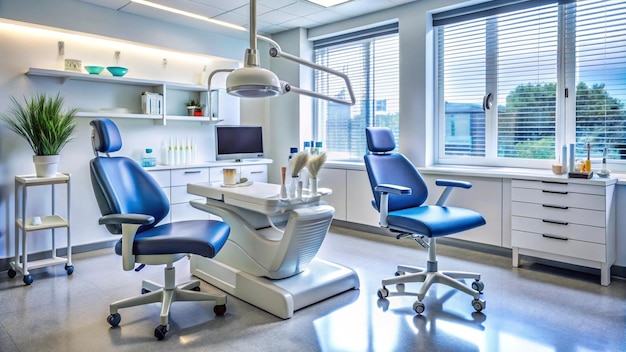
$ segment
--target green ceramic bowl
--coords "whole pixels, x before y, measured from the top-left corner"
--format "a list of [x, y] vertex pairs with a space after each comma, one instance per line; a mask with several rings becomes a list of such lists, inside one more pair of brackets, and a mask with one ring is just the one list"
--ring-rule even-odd
[[128, 72], [128, 68], [115, 66], [111, 66], [106, 68], [113, 76], [123, 76]]
[[85, 70], [90, 74], [94, 74], [96, 75], [101, 73], [104, 69], [104, 67], [100, 66], [84, 66]]

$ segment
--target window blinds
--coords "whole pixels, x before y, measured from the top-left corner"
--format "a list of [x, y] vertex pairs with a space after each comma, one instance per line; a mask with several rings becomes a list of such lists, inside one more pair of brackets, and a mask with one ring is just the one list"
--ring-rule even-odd
[[[355, 106], [348, 107], [321, 100], [316, 101], [316, 119], [319, 139], [323, 139], [328, 158], [335, 160], [361, 160], [366, 151], [365, 126], [387, 126], [393, 129], [397, 139], [399, 127], [399, 61], [398, 24], [394, 24], [322, 40], [314, 42], [314, 62], [321, 64], [347, 74], [352, 84], [356, 99]], [[343, 80], [319, 70], [315, 72], [314, 81], [316, 91], [331, 96], [342, 97], [347, 94]]]

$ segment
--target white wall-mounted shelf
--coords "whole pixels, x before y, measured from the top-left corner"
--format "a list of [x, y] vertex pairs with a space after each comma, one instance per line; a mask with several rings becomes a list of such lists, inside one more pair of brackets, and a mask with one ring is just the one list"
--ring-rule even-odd
[[[213, 124], [224, 120], [216, 117], [200, 116], [190, 116], [170, 113], [177, 111], [177, 107], [183, 107], [186, 99], [192, 98], [198, 101], [201, 100], [201, 93], [208, 93], [208, 88], [202, 85], [134, 78], [91, 74], [59, 70], [36, 68], [29, 68], [25, 75], [55, 78], [59, 78], [62, 85], [71, 80], [90, 82], [98, 84], [105, 83], [109, 84], [142, 87], [148, 87], [151, 91], [159, 93], [163, 96], [163, 114], [147, 114], [131, 112], [137, 110], [136, 105], [127, 109], [120, 107], [121, 111], [126, 110], [129, 112], [116, 112], [115, 109], [89, 109], [89, 111], [78, 111], [76, 117], [92, 118], [105, 117], [111, 118], [134, 119], [142, 119], [153, 120], [156, 125], [166, 125], [168, 121], [197, 121], [203, 124]], [[171, 104], [171, 109], [168, 109], [168, 104]], [[141, 99], [138, 94], [137, 99]]]

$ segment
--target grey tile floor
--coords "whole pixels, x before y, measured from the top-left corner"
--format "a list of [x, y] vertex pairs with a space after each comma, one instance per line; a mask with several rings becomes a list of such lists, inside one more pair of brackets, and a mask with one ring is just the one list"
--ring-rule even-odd
[[[360, 275], [361, 287], [297, 311], [291, 319], [283, 320], [229, 295], [225, 317], [215, 317], [212, 302], [182, 302], [174, 304], [170, 318], [171, 329], [164, 341], [158, 341], [151, 335], [158, 322], [159, 306], [155, 304], [121, 310], [122, 322], [118, 328], [110, 328], [105, 320], [110, 302], [139, 293], [142, 278], [162, 282], [162, 268], [147, 267], [139, 273], [122, 271], [120, 258], [109, 249], [74, 255], [75, 273], [68, 277], [61, 266], [37, 269], [32, 286], [24, 286], [20, 276], [10, 280], [4, 272], [0, 277], [0, 352], [59, 351], [268, 351], [617, 351], [626, 351], [626, 281], [614, 278], [609, 287], [599, 286], [599, 276], [542, 265], [525, 260], [521, 268], [511, 268], [511, 258], [447, 245], [438, 245], [440, 269], [478, 271], [483, 277], [487, 307], [481, 314], [473, 311], [470, 297], [436, 284], [425, 298], [426, 310], [422, 316], [416, 316], [411, 307], [415, 297], [407, 296], [378, 300], [376, 293], [382, 278], [393, 275], [397, 264], [423, 265], [428, 254], [409, 241], [333, 227], [321, 248], [319, 257], [351, 267]], [[184, 259], [177, 263], [177, 281], [181, 282], [190, 278], [188, 261]], [[218, 291], [204, 282], [201, 287], [203, 291]], [[419, 284], [413, 284], [406, 291], [416, 291]]]

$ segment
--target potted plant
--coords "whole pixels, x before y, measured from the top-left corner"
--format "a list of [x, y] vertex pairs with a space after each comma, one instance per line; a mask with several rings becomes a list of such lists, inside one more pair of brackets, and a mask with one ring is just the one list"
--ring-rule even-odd
[[60, 150], [72, 139], [72, 135], [76, 127], [75, 116], [77, 109], [63, 110], [64, 99], [58, 94], [54, 97], [42, 93], [28, 99], [24, 97], [24, 104], [20, 104], [15, 98], [11, 97], [12, 106], [10, 115], [3, 114], [1, 118], [9, 129], [25, 139], [29, 144], [35, 154], [33, 158], [35, 165], [37, 177], [48, 177], [56, 175]]
[[192, 100], [186, 103], [188, 111], [188, 116], [202, 116], [202, 113], [200, 103], [193, 99]]

